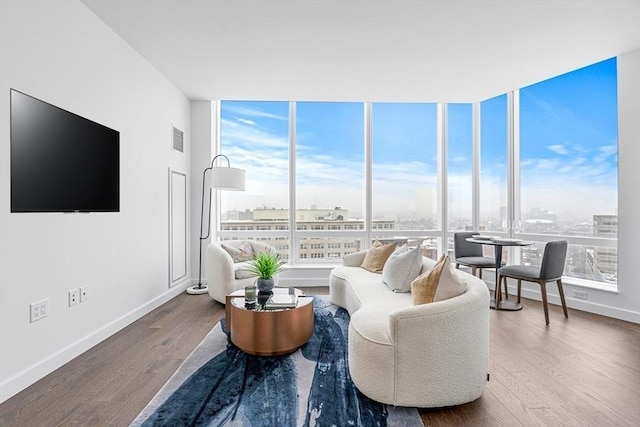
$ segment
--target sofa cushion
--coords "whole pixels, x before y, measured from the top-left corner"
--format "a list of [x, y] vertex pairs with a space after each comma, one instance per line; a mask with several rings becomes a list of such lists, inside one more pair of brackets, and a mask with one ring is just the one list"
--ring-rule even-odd
[[253, 259], [253, 249], [250, 242], [244, 242], [236, 248], [231, 246], [226, 245], [222, 242], [221, 246], [231, 257], [234, 263], [242, 262], [247, 261]]
[[382, 272], [382, 280], [389, 288], [395, 292], [411, 292], [411, 283], [420, 273], [422, 265], [422, 257], [419, 246], [410, 250], [406, 244], [397, 248], [385, 262]]
[[381, 273], [385, 263], [395, 249], [395, 243], [382, 244], [377, 240], [367, 252], [363, 261], [361, 267], [371, 272], [377, 273]]
[[235, 276], [236, 279], [244, 279], [254, 277], [256, 277], [256, 274], [249, 269], [250, 265], [250, 261], [246, 261], [242, 262], [238, 262], [234, 264]]
[[348, 293], [344, 298], [337, 297], [339, 301], [345, 304], [350, 313], [357, 311], [361, 306], [366, 305], [380, 303], [386, 308], [388, 314], [396, 310], [413, 305], [410, 293], [392, 293], [387, 286], [382, 283], [380, 274], [371, 272], [359, 267], [342, 267], [333, 268], [330, 281], [341, 281], [344, 285], [340, 288]]
[[419, 276], [411, 283], [412, 300], [414, 305], [426, 304], [433, 302], [445, 300], [463, 294], [466, 290], [467, 284], [455, 271], [448, 256], [443, 255], [433, 268]]

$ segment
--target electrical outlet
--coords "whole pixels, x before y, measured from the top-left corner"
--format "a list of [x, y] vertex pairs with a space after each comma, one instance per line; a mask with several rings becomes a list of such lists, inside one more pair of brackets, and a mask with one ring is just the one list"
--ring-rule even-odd
[[77, 304], [79, 300], [79, 293], [78, 289], [72, 289], [74, 290], [70, 290], [68, 294], [69, 296], [69, 307], [73, 306]]
[[573, 295], [575, 298], [584, 299], [588, 299], [588, 293], [585, 291], [583, 291], [573, 290]]
[[30, 304], [30, 321], [33, 322], [40, 320], [43, 318], [48, 316], [48, 298], [40, 301], [36, 302]]
[[79, 292], [80, 296], [79, 296], [81, 304], [82, 302], [86, 302], [88, 298], [88, 286], [84, 286], [79, 288]]

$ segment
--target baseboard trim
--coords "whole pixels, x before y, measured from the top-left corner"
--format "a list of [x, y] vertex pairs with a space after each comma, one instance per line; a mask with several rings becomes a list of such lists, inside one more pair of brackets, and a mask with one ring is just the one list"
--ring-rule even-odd
[[[565, 290], [565, 300], [568, 308], [574, 309], [604, 316], [634, 323], [640, 324], [640, 312], [620, 308], [575, 298], [568, 297], [566, 288]], [[524, 298], [540, 301], [542, 300], [540, 291], [526, 289], [523, 285], [521, 296]], [[551, 292], [548, 289], [547, 293], [548, 303], [560, 306], [561, 304], [559, 295]], [[517, 286], [513, 285], [508, 285], [509, 295], [517, 295]], [[493, 282], [485, 282], [493, 293], [495, 288]]]
[[86, 336], [26, 369], [9, 378], [0, 384], [0, 403], [4, 402], [75, 358], [160, 306], [186, 290], [192, 280], [185, 279], [157, 297]]

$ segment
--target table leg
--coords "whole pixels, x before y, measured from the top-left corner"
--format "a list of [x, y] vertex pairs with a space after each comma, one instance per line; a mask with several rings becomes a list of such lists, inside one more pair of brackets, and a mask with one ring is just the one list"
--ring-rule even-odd
[[490, 309], [496, 309], [496, 305], [499, 304], [501, 298], [500, 297], [499, 293], [501, 293], [500, 286], [498, 282], [498, 270], [501, 266], [502, 260], [502, 246], [494, 245], [495, 257], [495, 283], [494, 296], [490, 302]]
[[490, 308], [498, 310], [511, 311], [517, 311], [522, 309], [522, 305], [518, 302], [515, 302], [511, 300], [505, 300], [501, 298], [501, 285], [498, 281], [499, 277], [498, 271], [501, 266], [502, 262], [502, 252], [503, 246], [495, 245], [494, 250], [496, 251], [495, 256], [496, 265], [494, 298], [490, 301]]

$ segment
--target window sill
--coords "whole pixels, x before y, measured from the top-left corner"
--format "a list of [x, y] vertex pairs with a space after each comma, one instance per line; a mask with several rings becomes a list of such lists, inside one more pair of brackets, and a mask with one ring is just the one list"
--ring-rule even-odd
[[600, 291], [618, 294], [618, 287], [614, 284], [610, 284], [599, 282], [583, 279], [572, 277], [565, 277], [561, 278], [564, 285], [569, 285], [582, 288], [599, 290]]
[[337, 267], [342, 266], [342, 261], [338, 262], [325, 262], [311, 263], [307, 262], [305, 263], [287, 264], [286, 267], [287, 270], [293, 270], [316, 269], [323, 269], [330, 270]]

